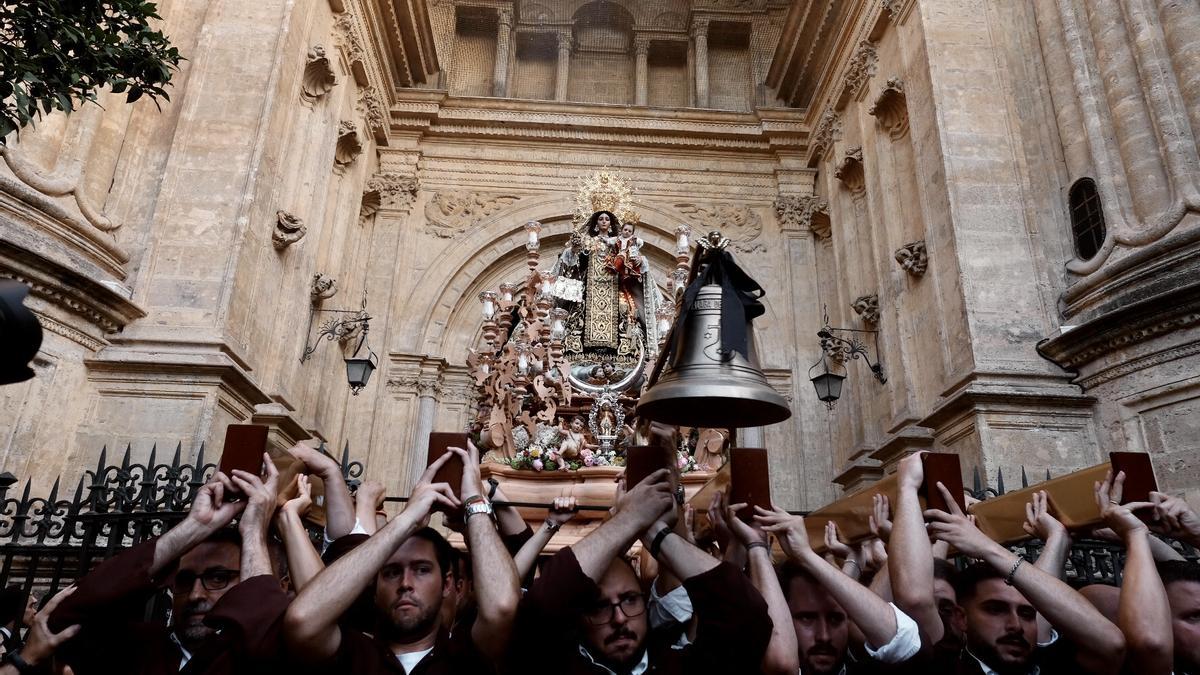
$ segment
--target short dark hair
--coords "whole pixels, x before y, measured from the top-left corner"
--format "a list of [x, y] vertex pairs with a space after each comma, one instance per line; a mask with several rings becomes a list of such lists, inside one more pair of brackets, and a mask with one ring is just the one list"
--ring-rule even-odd
[[1200, 563], [1183, 560], [1173, 560], [1159, 563], [1157, 569], [1164, 587], [1175, 582], [1189, 582], [1200, 583]]
[[430, 527], [426, 526], [410, 535], [413, 537], [423, 539], [431, 543], [435, 551], [435, 556], [443, 577], [454, 569], [452, 565], [455, 554], [455, 551], [449, 542], [436, 530]]
[[959, 605], [974, 597], [978, 584], [991, 579], [1005, 579], [1005, 575], [990, 565], [984, 562], [975, 562], [956, 573], [953, 583]]
[[933, 575], [934, 579], [939, 579], [946, 582], [952, 586], [955, 585], [958, 575], [958, 570], [954, 565], [945, 559], [935, 558], [933, 561]]
[[0, 626], [4, 625], [22, 618], [26, 604], [26, 595], [22, 588], [18, 586], [10, 586], [0, 590]]
[[795, 580], [800, 579], [814, 586], [820, 586], [820, 584], [814, 576], [806, 569], [797, 563], [788, 560], [777, 569], [777, 576], [781, 589], [786, 597], [789, 594], [791, 585]]

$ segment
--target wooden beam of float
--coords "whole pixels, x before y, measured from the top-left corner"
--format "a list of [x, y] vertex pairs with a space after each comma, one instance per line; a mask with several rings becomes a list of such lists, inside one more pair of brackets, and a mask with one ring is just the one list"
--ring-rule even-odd
[[[810, 543], [815, 552], [821, 553], [825, 552], [824, 531], [827, 521], [835, 522], [842, 540], [851, 545], [872, 536], [869, 526], [869, 518], [873, 513], [873, 495], [880, 494], [887, 496], [892, 507], [897, 503], [898, 487], [898, 475], [893, 473], [873, 484], [844, 497], [809, 514], [805, 520]], [[957, 454], [943, 453], [928, 453], [923, 456], [925, 480], [919, 492], [921, 507], [946, 508], [945, 501], [935, 487], [939, 481], [946, 486], [961, 508], [963, 504], [963, 487], [959, 460]]]
[[1026, 517], [1025, 505], [1032, 500], [1033, 493], [1043, 490], [1047, 493], [1050, 513], [1070, 530], [1086, 530], [1102, 523], [1099, 508], [1094, 499], [1094, 484], [1103, 480], [1110, 469], [1115, 474], [1124, 470], [1126, 474], [1122, 503], [1148, 500], [1150, 491], [1158, 490], [1148, 453], [1113, 452], [1109, 455], [1110, 461], [1080, 470], [1028, 487], [973, 504], [967, 511], [976, 517], [978, 526], [992, 539], [1003, 544], [1013, 543], [1030, 538], [1023, 528]]

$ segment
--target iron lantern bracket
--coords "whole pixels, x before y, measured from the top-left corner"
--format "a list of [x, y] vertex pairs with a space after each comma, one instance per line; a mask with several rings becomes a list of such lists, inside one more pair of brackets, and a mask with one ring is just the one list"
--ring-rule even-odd
[[[330, 341], [347, 339], [353, 335], [355, 329], [360, 327], [364, 336], [369, 329], [369, 322], [372, 317], [366, 312], [366, 295], [364, 291], [361, 309], [355, 310], [318, 309], [315, 305], [310, 310], [305, 349], [300, 359], [301, 363], [306, 362], [321, 344], [322, 338]], [[312, 337], [312, 330], [314, 319], [318, 313], [338, 314], [320, 325], [316, 335]], [[344, 319], [342, 315], [351, 315]]]
[[[878, 356], [877, 330], [869, 330], [831, 327], [827, 323], [817, 334], [821, 341], [820, 346], [824, 355], [835, 358], [831, 352], [841, 352], [844, 356], [842, 362], [862, 358], [880, 384], [886, 384], [887, 379]], [[853, 335], [842, 337], [834, 332], [841, 332], [871, 334], [876, 342], [875, 347], [876, 358], [873, 363], [865, 343]]]

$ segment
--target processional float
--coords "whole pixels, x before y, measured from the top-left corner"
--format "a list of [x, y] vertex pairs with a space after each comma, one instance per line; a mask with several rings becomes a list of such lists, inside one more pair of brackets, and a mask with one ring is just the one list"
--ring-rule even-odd
[[[644, 253], [631, 187], [616, 173], [604, 170], [580, 180], [569, 239], [548, 263], [542, 260], [542, 223], [525, 223], [527, 270], [522, 277], [481, 292], [482, 338], [467, 360], [477, 393], [469, 434], [484, 453], [484, 474], [499, 483], [508, 501], [544, 504], [561, 495], [574, 495], [582, 506], [608, 507], [631, 449], [669, 443], [684, 495], [694, 496], [728, 461], [738, 427], [763, 426], [791, 416], [784, 398], [770, 386], [754, 360], [751, 320], [763, 313], [762, 290], [735, 262], [719, 230], [695, 239], [686, 224], [675, 228], [674, 266], [661, 282]], [[560, 531], [552, 548], [569, 544], [595, 525], [603, 510], [587, 511]], [[544, 510], [521, 509], [527, 520], [544, 517]], [[652, 435], [651, 422], [660, 424]]]

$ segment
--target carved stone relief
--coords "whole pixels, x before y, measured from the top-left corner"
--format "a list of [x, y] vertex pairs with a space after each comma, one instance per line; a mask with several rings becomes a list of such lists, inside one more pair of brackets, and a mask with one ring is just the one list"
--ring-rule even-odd
[[348, 59], [352, 64], [365, 62], [365, 52], [355, 26], [352, 16], [348, 13], [342, 13], [335, 21], [339, 44], [343, 47]]
[[352, 122], [343, 120], [339, 123], [337, 140], [334, 160], [336, 165], [343, 167], [353, 163], [361, 153], [363, 149], [362, 142], [359, 136], [357, 126]]
[[860, 317], [865, 323], [872, 324], [878, 323], [880, 316], [878, 294], [859, 296], [851, 305], [852, 308]]
[[831, 236], [831, 229], [828, 211], [828, 201], [824, 198], [813, 195], [781, 195], [775, 203], [775, 208], [777, 219], [782, 229], [787, 230], [810, 230], [817, 238], [826, 239]]
[[876, 66], [878, 59], [877, 44], [869, 39], [861, 41], [857, 50], [848, 62], [845, 77], [844, 92], [851, 98], [856, 97], [876, 71]]
[[827, 110], [820, 119], [813, 133], [813, 139], [811, 144], [813, 155], [817, 157], [822, 157], [835, 141], [840, 140], [842, 133], [842, 126], [840, 116], [834, 110]]
[[338, 289], [336, 280], [328, 275], [321, 273], [314, 274], [311, 282], [310, 295], [314, 304], [317, 304], [336, 295]]
[[411, 208], [416, 199], [417, 181], [415, 177], [394, 172], [380, 172], [368, 179], [362, 197], [360, 212], [360, 222], [364, 222], [382, 208], [405, 212]]
[[316, 100], [328, 94], [336, 84], [336, 77], [324, 46], [316, 44], [308, 52], [302, 82], [302, 95], [309, 100]]
[[673, 205], [676, 209], [690, 218], [694, 227], [699, 230], [720, 230], [723, 235], [729, 238], [736, 250], [749, 253], [764, 251], [765, 247], [761, 240], [762, 226], [761, 218], [752, 209], [742, 206], [682, 203]]
[[463, 191], [443, 191], [434, 194], [426, 206], [425, 213], [428, 222], [425, 227], [425, 232], [440, 238], [452, 238], [483, 219], [510, 205], [517, 200], [518, 196], [500, 193], [474, 193]]
[[877, 118], [880, 124], [893, 140], [899, 139], [907, 133], [909, 124], [903, 81], [898, 77], [890, 77], [870, 108], [869, 113]]
[[895, 258], [903, 270], [914, 277], [921, 277], [927, 270], [928, 258], [925, 240], [919, 240], [905, 245], [895, 251]]
[[308, 229], [301, 219], [284, 210], [278, 210], [276, 214], [276, 222], [272, 236], [273, 245], [275, 249], [282, 250], [303, 238]]
[[835, 169], [835, 177], [842, 182], [851, 193], [857, 196], [865, 192], [865, 175], [863, 167], [863, 157], [861, 145], [847, 150], [842, 161]]
[[360, 90], [357, 103], [357, 108], [366, 121], [368, 129], [373, 132], [386, 131], [388, 115], [386, 106], [377, 92], [373, 88], [367, 87]]

